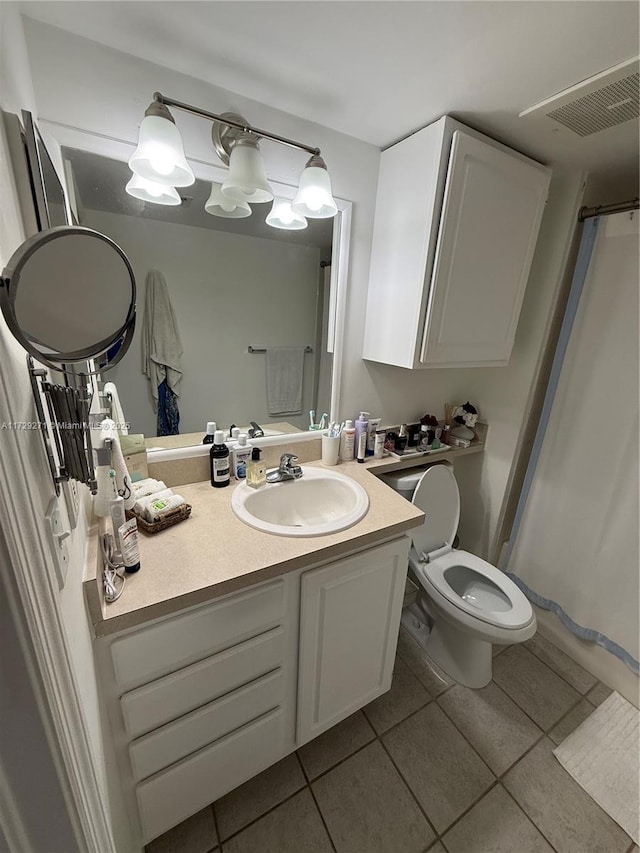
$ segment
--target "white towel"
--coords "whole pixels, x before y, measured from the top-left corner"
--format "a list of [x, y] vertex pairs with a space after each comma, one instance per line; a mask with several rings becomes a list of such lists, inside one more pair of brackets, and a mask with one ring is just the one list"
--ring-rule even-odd
[[165, 278], [158, 270], [150, 270], [146, 277], [145, 283], [146, 287], [144, 312], [142, 322], [142, 373], [149, 378], [155, 410], [158, 402], [158, 386], [166, 379], [167, 384], [176, 396], [180, 396], [178, 387], [182, 374], [180, 360], [183, 350], [174, 315]]
[[128, 428], [116, 386], [113, 382], [106, 382], [103, 389], [104, 393], [109, 395], [111, 399], [111, 417], [116, 423], [118, 431], [120, 435], [128, 435]]
[[266, 380], [267, 406], [269, 416], [302, 414], [302, 397], [305, 347], [274, 347], [266, 349]]

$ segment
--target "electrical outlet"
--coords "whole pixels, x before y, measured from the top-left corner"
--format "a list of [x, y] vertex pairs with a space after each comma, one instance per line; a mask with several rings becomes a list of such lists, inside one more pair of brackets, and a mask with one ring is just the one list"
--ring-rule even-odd
[[71, 533], [64, 530], [58, 499], [54, 497], [49, 503], [45, 517], [47, 528], [48, 536], [54, 558], [54, 565], [58, 581], [59, 589], [63, 588], [65, 583], [70, 559], [67, 540]]
[[78, 520], [79, 510], [79, 502], [78, 485], [75, 480], [62, 481], [62, 488], [64, 495], [70, 526], [72, 530], [76, 528]]

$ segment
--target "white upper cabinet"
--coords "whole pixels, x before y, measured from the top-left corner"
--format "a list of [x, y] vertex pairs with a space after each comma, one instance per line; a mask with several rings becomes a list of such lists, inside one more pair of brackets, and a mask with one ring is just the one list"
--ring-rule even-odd
[[447, 117], [382, 152], [376, 206], [363, 358], [408, 368], [429, 367], [503, 366], [509, 360], [550, 181], [550, 170]]

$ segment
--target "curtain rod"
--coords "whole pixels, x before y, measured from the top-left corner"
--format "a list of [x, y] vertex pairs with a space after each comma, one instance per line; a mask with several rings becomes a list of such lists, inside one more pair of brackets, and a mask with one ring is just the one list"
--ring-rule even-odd
[[608, 215], [621, 212], [636, 210], [640, 208], [640, 198], [636, 197], [635, 199], [618, 203], [593, 207], [588, 207], [584, 206], [580, 209], [578, 217], [578, 222], [584, 222], [586, 219], [602, 215]]

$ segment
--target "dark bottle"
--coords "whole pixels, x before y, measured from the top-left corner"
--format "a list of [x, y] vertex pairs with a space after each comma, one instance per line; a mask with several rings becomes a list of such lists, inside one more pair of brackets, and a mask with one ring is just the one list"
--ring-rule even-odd
[[228, 486], [230, 482], [229, 450], [224, 441], [224, 434], [222, 430], [216, 430], [213, 444], [210, 451], [211, 486], [218, 488]]
[[407, 446], [408, 437], [407, 432], [407, 424], [402, 424], [399, 431], [398, 435], [395, 440], [395, 451], [400, 454], [404, 453]]
[[203, 439], [203, 444], [214, 444], [214, 438], [217, 427], [216, 422], [207, 422], [206, 433]]

